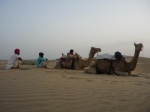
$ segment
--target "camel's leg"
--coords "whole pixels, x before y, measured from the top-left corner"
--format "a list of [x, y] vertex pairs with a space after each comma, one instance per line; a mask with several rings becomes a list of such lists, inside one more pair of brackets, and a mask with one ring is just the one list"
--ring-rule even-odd
[[138, 77], [139, 76], [135, 74], [131, 74], [131, 71], [127, 72], [128, 74], [128, 76]]
[[96, 63], [94, 63], [88, 68], [90, 69], [85, 70], [85, 73], [92, 74], [96, 74], [97, 73], [96, 68]]
[[126, 76], [129, 75], [125, 72], [115, 71], [115, 74], [119, 76]]
[[127, 75], [131, 75], [131, 71], [126, 72], [129, 74]]
[[97, 72], [96, 73], [96, 68], [94, 67], [90, 67], [89, 69], [85, 70], [85, 73], [92, 74], [96, 74]]

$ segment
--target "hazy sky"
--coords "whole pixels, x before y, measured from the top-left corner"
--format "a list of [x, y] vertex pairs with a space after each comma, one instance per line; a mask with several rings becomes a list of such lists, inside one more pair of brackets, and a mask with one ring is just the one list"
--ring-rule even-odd
[[92, 46], [97, 47], [102, 49], [101, 54], [105, 53], [114, 54], [114, 52], [119, 51], [124, 55], [129, 55], [133, 56], [134, 52], [134, 42], [139, 43], [143, 43], [144, 47], [143, 52], [139, 56], [150, 57], [150, 0], [0, 0], [0, 59], [9, 59], [13, 52], [15, 48], [20, 48], [21, 52], [20, 56], [24, 59], [34, 59], [38, 57], [38, 52], [44, 52], [45, 56], [49, 59], [55, 59], [60, 57], [62, 52], [67, 53], [71, 49], [78, 53], [83, 57], [88, 57], [89, 51]]

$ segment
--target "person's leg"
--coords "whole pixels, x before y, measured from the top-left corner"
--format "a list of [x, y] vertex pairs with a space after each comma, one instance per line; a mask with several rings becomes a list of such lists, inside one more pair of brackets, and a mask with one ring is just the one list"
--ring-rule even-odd
[[15, 69], [21, 68], [20, 67], [22, 61], [20, 60], [16, 60], [13, 65], [14, 66], [10, 68]]
[[47, 66], [48, 62], [47, 60], [45, 63], [44, 61], [44, 68], [49, 68]]
[[74, 64], [75, 60], [73, 58], [72, 63], [71, 69], [74, 69]]
[[40, 64], [40, 67], [43, 68], [47, 68], [48, 61], [44, 62], [46, 61], [42, 61]]

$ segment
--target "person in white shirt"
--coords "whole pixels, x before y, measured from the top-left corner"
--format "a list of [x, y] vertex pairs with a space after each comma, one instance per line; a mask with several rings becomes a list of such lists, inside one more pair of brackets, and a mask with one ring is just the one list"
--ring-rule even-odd
[[72, 49], [71, 48], [70, 52], [67, 53], [67, 58], [68, 60], [72, 60], [72, 62], [71, 69], [75, 69], [75, 62], [76, 56], [74, 54], [74, 50]]
[[15, 69], [19, 68], [20, 64], [22, 60], [22, 59], [23, 58], [19, 57], [20, 53], [20, 48], [19, 50], [18, 48], [14, 50], [14, 53], [8, 61], [6, 65], [5, 69]]

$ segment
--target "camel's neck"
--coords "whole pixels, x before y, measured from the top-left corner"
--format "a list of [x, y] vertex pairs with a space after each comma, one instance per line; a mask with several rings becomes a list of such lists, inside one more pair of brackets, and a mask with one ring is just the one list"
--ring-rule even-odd
[[130, 63], [130, 71], [134, 70], [137, 64], [138, 59], [139, 57], [140, 51], [137, 51], [135, 50], [134, 56]]
[[89, 64], [90, 64], [94, 56], [94, 53], [90, 53], [88, 59], [87, 60]]
[[83, 66], [86, 67], [90, 65], [94, 56], [94, 53], [91, 53], [90, 51], [88, 59], [83, 61]]

